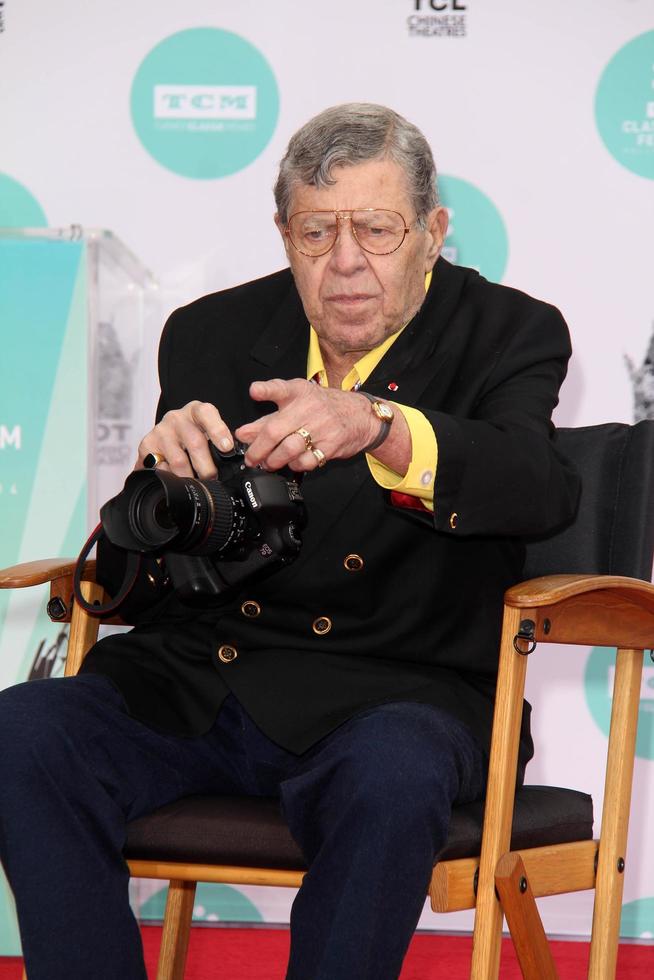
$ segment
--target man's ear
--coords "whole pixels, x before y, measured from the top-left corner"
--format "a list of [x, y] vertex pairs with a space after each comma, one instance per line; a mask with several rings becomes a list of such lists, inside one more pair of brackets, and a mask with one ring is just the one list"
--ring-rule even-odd
[[277, 212], [274, 216], [274, 221], [277, 228], [282, 238], [283, 243], [285, 251], [288, 256], [289, 253], [289, 246], [288, 237], [285, 232], [285, 226]]
[[444, 243], [447, 232], [449, 217], [447, 209], [441, 205], [429, 212], [426, 221], [426, 230], [429, 236], [429, 241], [425, 264], [427, 272], [432, 268], [440, 253]]

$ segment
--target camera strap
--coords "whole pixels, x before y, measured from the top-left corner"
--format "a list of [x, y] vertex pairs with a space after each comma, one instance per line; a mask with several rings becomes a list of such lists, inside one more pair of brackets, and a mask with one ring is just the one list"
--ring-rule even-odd
[[81, 584], [85, 563], [93, 547], [105, 535], [101, 522], [96, 527], [85, 543], [77, 560], [73, 578], [73, 587], [75, 600], [81, 608], [91, 615], [97, 617], [102, 617], [113, 615], [128, 596], [135, 584], [141, 565], [141, 554], [137, 552], [127, 551], [125, 575], [118, 593], [107, 604], [89, 603], [81, 593]]

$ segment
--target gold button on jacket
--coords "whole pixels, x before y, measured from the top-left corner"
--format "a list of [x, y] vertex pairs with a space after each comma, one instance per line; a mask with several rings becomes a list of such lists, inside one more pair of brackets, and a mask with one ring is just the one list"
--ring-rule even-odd
[[238, 656], [238, 652], [236, 648], [230, 645], [224, 644], [219, 647], [218, 654], [219, 660], [224, 663], [229, 663], [235, 660]]
[[261, 612], [261, 605], [255, 600], [245, 600], [241, 606], [241, 612], [249, 618], [255, 618], [259, 616]]
[[323, 635], [329, 632], [332, 627], [332, 622], [330, 618], [325, 616], [322, 616], [315, 619], [312, 625], [312, 628], [315, 633], [319, 635]]
[[358, 571], [362, 569], [364, 564], [364, 560], [359, 554], [348, 554], [345, 558], [343, 562], [345, 569], [349, 571]]

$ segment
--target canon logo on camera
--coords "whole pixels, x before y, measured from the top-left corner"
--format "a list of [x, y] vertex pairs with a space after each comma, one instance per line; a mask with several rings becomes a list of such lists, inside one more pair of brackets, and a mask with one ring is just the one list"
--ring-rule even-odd
[[244, 488], [253, 509], [256, 510], [259, 506], [259, 502], [254, 492], [251, 482], [249, 480], [244, 482]]

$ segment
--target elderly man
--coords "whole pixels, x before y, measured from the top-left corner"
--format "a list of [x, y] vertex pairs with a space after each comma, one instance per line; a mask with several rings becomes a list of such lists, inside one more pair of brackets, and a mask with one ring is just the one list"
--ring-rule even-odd
[[[164, 330], [160, 354], [161, 397], [157, 424], [141, 443], [138, 457], [181, 476], [216, 477], [208, 442], [229, 450], [234, 434], [249, 446], [245, 462], [274, 472], [285, 466], [302, 473], [308, 520], [298, 561], [270, 578], [249, 582], [193, 607], [143, 577], [130, 604], [138, 626], [128, 635], [106, 637], [92, 649], [79, 678], [23, 684], [2, 694], [3, 755], [0, 823], [2, 859], [15, 892], [30, 979], [144, 977], [138, 930], [127, 901], [127, 873], [121, 854], [126, 821], [185, 794], [214, 792], [276, 795], [311, 868], [293, 906], [288, 977], [298, 980], [396, 979], [423, 904], [434, 858], [445, 841], [452, 804], [479, 798], [484, 790], [503, 591], [521, 576], [522, 536], [543, 532], [567, 519], [575, 501], [577, 479], [552, 448], [550, 419], [569, 354], [567, 330], [557, 310], [439, 258], [447, 226], [446, 210], [438, 204], [433, 157], [421, 132], [388, 108], [357, 104], [330, 108], [292, 137], [276, 183], [277, 224], [291, 269], [199, 300], [173, 314]], [[101, 562], [110, 591], [122, 579], [122, 555], [106, 547]], [[519, 776], [532, 751], [526, 713]]]

